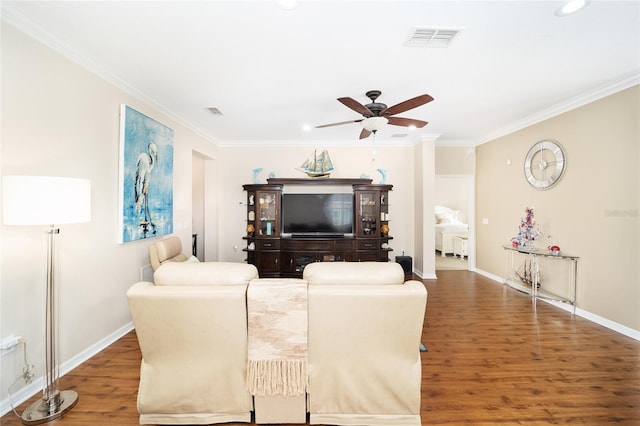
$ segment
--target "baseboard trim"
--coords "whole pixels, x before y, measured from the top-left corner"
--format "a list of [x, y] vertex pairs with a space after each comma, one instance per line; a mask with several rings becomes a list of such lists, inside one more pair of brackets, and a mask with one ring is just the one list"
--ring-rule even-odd
[[[590, 312], [576, 306], [575, 314], [590, 321], [624, 335], [640, 342], [640, 331], [636, 330]], [[554, 301], [552, 300], [538, 299], [542, 301], [550, 304], [571, 313], [573, 308], [570, 304]], [[499, 277], [482, 270], [476, 269], [476, 272], [499, 283], [504, 285], [504, 278]]]
[[[59, 373], [61, 377], [109, 346], [134, 329], [133, 323], [130, 322], [122, 327], [59, 366]], [[44, 386], [44, 378], [40, 376], [27, 385], [15, 392], [12, 397], [13, 405], [17, 406], [28, 400], [37, 393], [41, 393]], [[7, 397], [0, 401], [0, 416], [3, 416], [13, 410], [12, 409], [10, 397]]]

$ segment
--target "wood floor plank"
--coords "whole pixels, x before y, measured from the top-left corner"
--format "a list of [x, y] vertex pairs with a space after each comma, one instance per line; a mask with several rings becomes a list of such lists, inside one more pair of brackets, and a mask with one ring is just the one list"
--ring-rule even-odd
[[[640, 425], [640, 343], [634, 340], [543, 302], [533, 304], [530, 297], [472, 272], [464, 271], [438, 271], [438, 280], [423, 280], [429, 292], [422, 339], [429, 351], [422, 353], [422, 398], [421, 413], [423, 425], [545, 425], [554, 424], [609, 425]], [[141, 355], [133, 331], [62, 378], [61, 389], [75, 389], [81, 395], [78, 404], [63, 418], [50, 423], [56, 425], [80, 426], [95, 425], [138, 425], [136, 401]], [[20, 420], [11, 413], [0, 418], [2, 426], [21, 425]], [[228, 423], [227, 426], [247, 425], [243, 423]], [[26, 402], [18, 411], [26, 408]]]

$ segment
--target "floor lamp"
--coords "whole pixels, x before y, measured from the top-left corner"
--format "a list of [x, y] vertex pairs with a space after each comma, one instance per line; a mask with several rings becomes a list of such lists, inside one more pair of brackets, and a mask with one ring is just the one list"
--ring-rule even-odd
[[22, 416], [22, 424], [29, 425], [44, 423], [60, 417], [76, 405], [78, 399], [77, 392], [70, 390], [58, 391], [58, 382], [59, 374], [57, 358], [57, 339], [55, 279], [55, 239], [60, 230], [56, 225], [90, 221], [90, 181], [85, 179], [39, 176], [4, 176], [3, 181], [3, 222], [7, 225], [49, 225], [47, 232], [45, 333], [45, 363], [43, 393], [42, 397], [25, 410]]

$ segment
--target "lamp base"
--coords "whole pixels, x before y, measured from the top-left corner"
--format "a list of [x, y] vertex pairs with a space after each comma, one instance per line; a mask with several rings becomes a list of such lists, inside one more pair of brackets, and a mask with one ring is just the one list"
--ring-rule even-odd
[[66, 390], [64, 391], [59, 391], [55, 398], [56, 400], [54, 404], [49, 403], [43, 399], [41, 399], [35, 402], [22, 413], [22, 423], [25, 425], [34, 425], [44, 423], [61, 417], [67, 412], [71, 410], [78, 402], [78, 392], [70, 390]]

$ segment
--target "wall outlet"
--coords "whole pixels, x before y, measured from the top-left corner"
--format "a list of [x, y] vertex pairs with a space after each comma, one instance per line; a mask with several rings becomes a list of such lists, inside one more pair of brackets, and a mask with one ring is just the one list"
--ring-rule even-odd
[[0, 343], [1, 356], [4, 356], [14, 351], [17, 345], [23, 342], [23, 338], [20, 336], [11, 335], [2, 340]]

